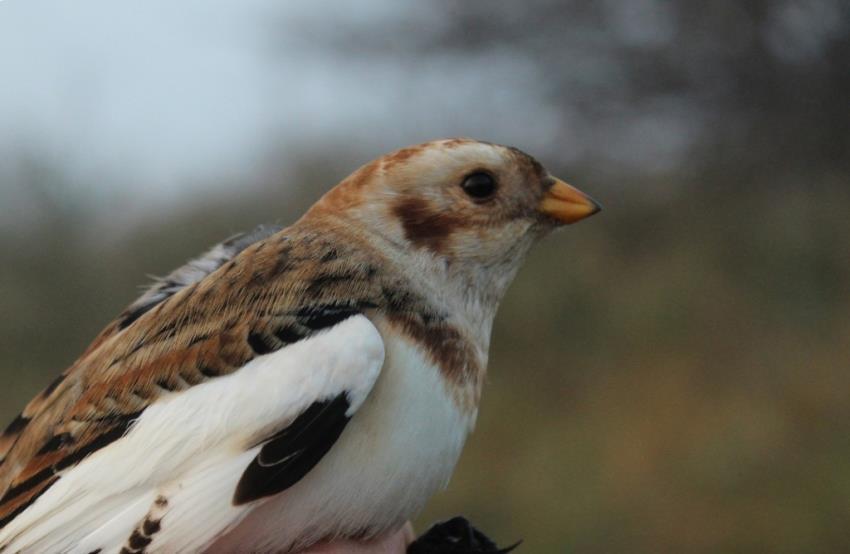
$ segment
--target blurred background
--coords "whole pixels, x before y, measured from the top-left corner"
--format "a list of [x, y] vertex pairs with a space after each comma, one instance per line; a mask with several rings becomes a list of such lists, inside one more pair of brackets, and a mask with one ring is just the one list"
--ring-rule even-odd
[[438, 137], [469, 136], [518, 146], [606, 205], [603, 214], [554, 235], [535, 251], [510, 292], [497, 319], [489, 381], [477, 427], [449, 489], [435, 498], [417, 525], [463, 513], [503, 545], [524, 538], [520, 552], [789, 552], [850, 552], [850, 162], [850, 4], [836, 0], [775, 0], [668, 2], [661, 0], [400, 2], [229, 0], [149, 0], [145, 2], [6, 0], [0, 4], [0, 414], [5, 422], [83, 350], [89, 340], [151, 280], [233, 233], [266, 222], [289, 223], [322, 193], [362, 163], [397, 147]]

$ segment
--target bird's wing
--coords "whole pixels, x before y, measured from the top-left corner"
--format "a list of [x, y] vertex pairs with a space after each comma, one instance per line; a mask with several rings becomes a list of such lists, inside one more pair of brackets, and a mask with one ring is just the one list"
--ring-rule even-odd
[[[317, 233], [282, 232], [259, 239], [206, 275], [205, 268], [160, 298], [142, 298], [101, 334], [79, 360], [32, 403], [4, 434], [5, 447], [0, 465], [0, 551], [94, 551], [143, 550], [147, 545], [180, 536], [185, 548], [197, 548], [243, 517], [255, 501], [282, 491], [305, 475], [325, 454], [369, 392], [383, 365], [383, 339], [362, 312], [370, 308], [375, 269], [359, 250], [334, 244]], [[168, 513], [182, 513], [175, 504], [190, 500], [205, 511], [170, 520]]]
[[[109, 325], [95, 338], [80, 358], [84, 358], [103, 344], [107, 340], [129, 326], [142, 315], [186, 287], [194, 285], [240, 253], [247, 247], [282, 230], [282, 227], [271, 225], [261, 225], [250, 232], [237, 234], [211, 248], [201, 256], [191, 260], [164, 277], [158, 279], [136, 300], [132, 303]], [[35, 416], [44, 410], [48, 399], [53, 398], [53, 392], [73, 368], [62, 373], [40, 394], [31, 400], [19, 416], [14, 419], [0, 436], [0, 492], [7, 484], [3, 477], [8, 477], [8, 471], [3, 470], [3, 463], [8, 454], [18, 441], [23, 431]]]

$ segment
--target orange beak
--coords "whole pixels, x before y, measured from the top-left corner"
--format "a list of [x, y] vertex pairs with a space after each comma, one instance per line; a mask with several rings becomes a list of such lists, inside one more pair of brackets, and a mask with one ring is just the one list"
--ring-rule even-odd
[[590, 216], [600, 211], [601, 207], [595, 200], [573, 187], [556, 178], [555, 183], [548, 191], [539, 205], [539, 211], [563, 224], [571, 224]]

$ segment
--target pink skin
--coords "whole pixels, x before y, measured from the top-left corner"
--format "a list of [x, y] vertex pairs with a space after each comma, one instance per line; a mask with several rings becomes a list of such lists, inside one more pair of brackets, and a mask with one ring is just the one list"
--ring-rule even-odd
[[403, 528], [393, 534], [366, 542], [349, 540], [318, 544], [303, 552], [302, 554], [405, 554], [408, 545], [415, 539], [412, 525], [408, 522]]

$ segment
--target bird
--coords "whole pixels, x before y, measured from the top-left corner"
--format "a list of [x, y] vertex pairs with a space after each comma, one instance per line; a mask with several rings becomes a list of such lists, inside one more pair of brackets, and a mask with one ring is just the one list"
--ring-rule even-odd
[[328, 191], [296, 221], [287, 227], [265, 226], [227, 240], [154, 283], [98, 335], [79, 358], [26, 406], [0, 436], [0, 552], [144, 553], [149, 552], [305, 552], [316, 545], [375, 540], [397, 533], [449, 479], [476, 419], [486, 373], [492, 328], [498, 305], [532, 246], [554, 229], [583, 219], [601, 210], [597, 201], [549, 173], [536, 159], [516, 148], [456, 137], [402, 148], [365, 164]]

